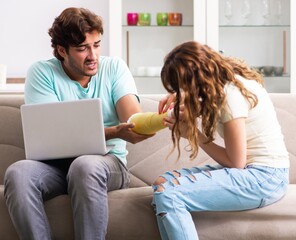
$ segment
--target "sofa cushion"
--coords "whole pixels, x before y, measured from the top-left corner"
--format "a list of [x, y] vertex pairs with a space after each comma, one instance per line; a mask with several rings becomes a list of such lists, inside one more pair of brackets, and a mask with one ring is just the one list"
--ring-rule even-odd
[[20, 111], [19, 107], [23, 102], [23, 95], [0, 95], [0, 157], [0, 184], [3, 184], [3, 180], [4, 174], [8, 166], [17, 160], [24, 159], [25, 155], [22, 129]]
[[[274, 204], [258, 209], [245, 211], [223, 212], [196, 212], [192, 213], [195, 224], [198, 230], [200, 239], [261, 239], [259, 240], [295, 239], [296, 235], [296, 229], [293, 223], [296, 223], [296, 210], [295, 206], [296, 192], [296, 184], [291, 184], [288, 189], [288, 193], [281, 200]], [[151, 239], [155, 240], [160, 239], [155, 219], [155, 214], [150, 204], [152, 199], [153, 192], [151, 187], [143, 187], [135, 189], [128, 189], [112, 191], [108, 195], [110, 210], [110, 216], [117, 216], [110, 218], [108, 229], [118, 229], [115, 231], [108, 231], [108, 239], [127, 239], [124, 233], [129, 233], [129, 240], [147, 239]], [[215, 233], [213, 236], [213, 223], [215, 226]], [[127, 216], [132, 218], [126, 219]]]
[[295, 125], [296, 121], [296, 107], [295, 109], [296, 101], [296, 94], [278, 94], [274, 93], [269, 95], [273, 102], [277, 115], [280, 124], [282, 129], [286, 146], [289, 153], [290, 159], [290, 183], [296, 183], [296, 145], [295, 147], [296, 139], [296, 129]]
[[17, 234], [15, 230], [9, 215], [6, 204], [5, 205], [4, 192], [4, 186], [0, 184], [0, 239], [3, 240], [16, 240], [18, 239]]
[[[296, 235], [296, 229], [293, 223], [296, 223], [296, 210], [295, 206], [296, 192], [296, 184], [291, 184], [288, 188], [288, 193], [278, 202], [269, 206], [259, 209], [245, 211], [225, 212], [196, 212], [192, 213], [195, 224], [199, 232], [200, 239], [213, 239], [213, 223], [214, 225], [216, 239], [258, 239], [262, 240], [295, 239]], [[155, 214], [151, 205], [153, 191], [151, 187], [139, 187], [113, 191], [108, 193], [109, 211], [109, 220], [107, 238], [109, 240], [125, 239], [132, 240], [158, 240], [160, 237], [156, 221]], [[54, 235], [54, 239], [74, 239], [73, 234], [73, 224], [70, 200], [69, 195], [62, 195], [45, 202], [45, 207]], [[3, 186], [0, 186], [0, 211], [1, 215], [0, 222], [0, 228], [5, 231], [0, 231], [0, 239], [5, 239], [9, 240], [18, 239], [10, 219], [4, 202], [3, 191]]]

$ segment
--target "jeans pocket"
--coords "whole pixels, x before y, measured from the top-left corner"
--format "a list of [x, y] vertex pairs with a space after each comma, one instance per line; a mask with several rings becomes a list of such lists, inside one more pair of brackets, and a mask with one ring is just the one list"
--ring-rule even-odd
[[285, 194], [287, 190], [287, 183], [286, 183], [283, 181], [282, 181], [275, 190], [270, 193], [269, 195], [262, 199], [261, 203], [259, 207], [259, 208], [267, 206], [276, 202], [282, 198]]

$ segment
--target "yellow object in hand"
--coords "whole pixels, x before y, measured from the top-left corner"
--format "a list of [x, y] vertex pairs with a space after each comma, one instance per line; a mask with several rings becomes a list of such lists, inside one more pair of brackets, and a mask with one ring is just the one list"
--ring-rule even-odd
[[153, 134], [162, 129], [166, 128], [166, 127], [163, 122], [163, 119], [169, 115], [169, 112], [164, 112], [166, 113], [159, 114], [155, 112], [147, 112], [143, 113], [138, 113], [134, 114], [129, 118], [128, 123], [135, 123], [135, 127], [132, 130], [135, 132], [142, 134]]

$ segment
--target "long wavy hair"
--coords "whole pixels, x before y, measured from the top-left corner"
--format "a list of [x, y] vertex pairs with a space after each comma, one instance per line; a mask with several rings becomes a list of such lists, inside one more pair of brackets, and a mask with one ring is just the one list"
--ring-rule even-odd
[[101, 17], [95, 14], [87, 9], [83, 8], [72, 8], [74, 7], [65, 9], [58, 17], [56, 17], [51, 27], [48, 32], [51, 38], [51, 45], [53, 48], [53, 53], [55, 57], [61, 61], [65, 60], [61, 57], [57, 50], [57, 45], [64, 47], [68, 54], [69, 46], [77, 46], [86, 40], [86, 33], [89, 33], [95, 30], [96, 31], [101, 34], [103, 34], [103, 23]]
[[257, 96], [247, 90], [240, 81], [236, 79], [235, 75], [239, 75], [245, 78], [254, 80], [263, 85], [263, 79], [261, 75], [242, 61], [237, 59], [226, 57], [207, 46], [191, 40], [176, 47], [165, 57], [164, 64], [161, 73], [161, 78], [163, 85], [168, 92], [176, 95], [174, 110], [176, 121], [172, 129], [172, 137], [174, 148], [178, 148], [178, 159], [180, 156], [180, 140], [181, 136], [179, 112], [181, 103], [185, 105], [183, 121], [186, 121], [188, 127], [186, 131], [189, 143], [190, 159], [194, 159], [198, 155], [199, 143], [197, 121], [201, 119], [201, 131], [208, 139], [207, 143], [211, 142], [215, 140], [215, 133], [221, 110], [225, 107], [225, 95], [224, 88], [226, 84], [231, 83], [238, 87], [242, 94], [249, 102], [252, 107], [256, 106], [258, 102]]

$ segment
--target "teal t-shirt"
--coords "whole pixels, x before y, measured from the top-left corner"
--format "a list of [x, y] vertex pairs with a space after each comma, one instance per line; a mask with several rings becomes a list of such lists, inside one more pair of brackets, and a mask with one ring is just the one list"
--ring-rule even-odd
[[[98, 71], [96, 75], [92, 76], [87, 88], [83, 88], [79, 83], [70, 79], [65, 73], [59, 60], [55, 58], [49, 60], [36, 62], [28, 69], [25, 85], [25, 104], [52, 102], [76, 100], [81, 99], [98, 98], [102, 99], [104, 123], [105, 127], [118, 125], [120, 123], [116, 111], [115, 105], [120, 98], [128, 94], [132, 94], [137, 95], [137, 92], [134, 80], [125, 62], [119, 58], [115, 57], [111, 57], [101, 56], [100, 58]], [[112, 144], [116, 146], [109, 152], [126, 164], [127, 151], [126, 148], [126, 142], [120, 139], [112, 139], [107, 141], [107, 144]]]

